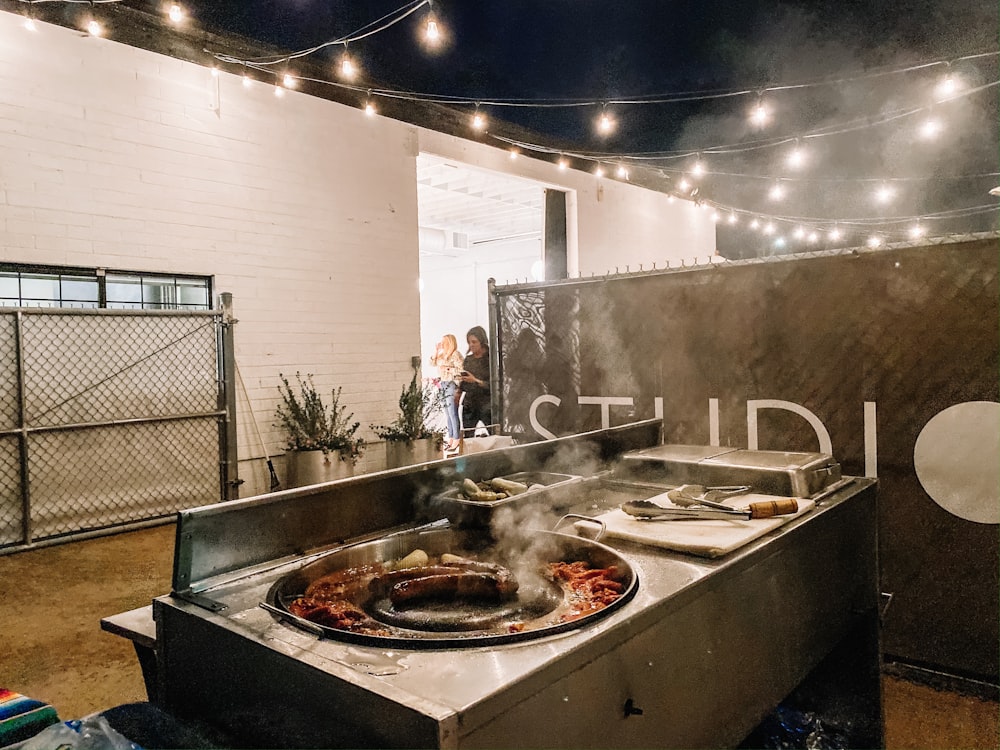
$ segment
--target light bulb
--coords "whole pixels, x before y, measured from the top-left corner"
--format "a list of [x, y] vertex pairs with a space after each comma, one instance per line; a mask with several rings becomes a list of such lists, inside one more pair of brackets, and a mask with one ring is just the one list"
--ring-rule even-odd
[[912, 226], [909, 231], [909, 236], [913, 239], [917, 239], [923, 236], [926, 232], [925, 228], [918, 223]]
[[882, 185], [877, 188], [875, 192], [875, 200], [881, 204], [885, 204], [891, 201], [894, 195], [893, 189], [887, 185]]
[[842, 231], [835, 227], [829, 232], [829, 237], [831, 241], [839, 241], [842, 237]]
[[484, 115], [478, 112], [476, 112], [473, 116], [471, 123], [471, 127], [475, 130], [479, 131], [483, 131], [486, 127], [486, 119]]
[[212, 77], [216, 77], [216, 79], [219, 75], [219, 71], [217, 67], [213, 65], [211, 69], [210, 70]]
[[749, 225], [751, 229], [755, 230], [759, 229], [760, 225], [760, 223], [758, 219], [754, 218]]
[[558, 161], [558, 168], [562, 171], [567, 170], [568, 166], [568, 160], [565, 158], [560, 158]]
[[929, 118], [922, 123], [920, 127], [920, 136], [926, 140], [932, 140], [941, 132], [942, 128], [940, 121], [934, 118]]
[[88, 22], [87, 27], [87, 33], [94, 37], [99, 37], [102, 32], [102, 27], [97, 21], [92, 19]]
[[373, 102], [367, 101], [365, 105], [365, 114], [370, 117], [372, 117], [377, 114], [377, 110]]
[[780, 200], [784, 197], [785, 193], [783, 186], [776, 182], [769, 191], [769, 196], [771, 200]]
[[280, 85], [275, 85], [274, 89], [274, 93], [276, 97], [280, 98], [284, 96], [284, 88]]
[[803, 166], [805, 162], [805, 150], [797, 146], [788, 153], [787, 162], [788, 166], [794, 169], [797, 169]]
[[868, 238], [867, 243], [868, 247], [876, 248], [882, 245], [882, 238], [877, 235], [873, 235]]
[[765, 106], [760, 102], [758, 102], [752, 111], [750, 117], [751, 121], [755, 126], [760, 127], [764, 126], [768, 122], [769, 114]]
[[793, 234], [796, 239], [803, 239], [805, 236], [805, 229], [800, 226], [795, 229]]
[[958, 81], [953, 75], [948, 74], [939, 82], [936, 88], [936, 92], [939, 98], [946, 98], [955, 94], [959, 87]]
[[720, 219], [720, 216], [717, 211], [713, 211], [711, 215], [710, 214], [710, 218], [713, 223], [717, 223]]
[[286, 73], [283, 77], [282, 82], [282, 87], [291, 89], [295, 87], [296, 83], [295, 78], [291, 75]]
[[812, 244], [816, 243], [818, 240], [818, 236], [817, 232], [813, 231], [808, 234], [807, 241]]
[[437, 22], [433, 17], [429, 17], [426, 24], [424, 36], [426, 41], [433, 45], [440, 41], [441, 33]]
[[774, 246], [779, 248], [783, 248], [786, 243], [784, 237], [778, 236], [774, 241]]
[[606, 112], [602, 112], [598, 120], [597, 128], [600, 133], [606, 135], [613, 131], [614, 127], [614, 121]]
[[509, 152], [509, 157], [512, 161], [513, 160], [517, 159], [519, 154], [517, 150], [518, 149], [511, 149]]
[[34, 19], [29, 17], [24, 20], [24, 28], [30, 31], [37, 31], [37, 26]]
[[628, 180], [628, 170], [624, 166], [624, 165], [619, 164], [616, 170], [616, 175], [621, 179]]
[[701, 177], [705, 172], [705, 168], [703, 163], [700, 160], [695, 162], [691, 170], [692, 177]]
[[736, 224], [738, 220], [737, 215], [733, 212], [731, 212], [728, 218], [728, 223], [731, 224]]
[[168, 16], [171, 22], [178, 25], [184, 18], [184, 12], [180, 5], [174, 2], [169, 9]]
[[667, 202], [671, 204], [675, 202], [675, 197], [673, 193], [671, 193], [667, 195]]
[[770, 235], [774, 233], [775, 229], [774, 225], [770, 222], [765, 225], [763, 230], [765, 235]]
[[686, 179], [682, 178], [678, 185], [679, 189], [686, 192], [690, 189], [690, 183]]
[[349, 56], [345, 54], [341, 59], [339, 69], [341, 77], [348, 80], [353, 80], [357, 73], [357, 69], [354, 63]]
[[601, 165], [597, 165], [594, 171], [595, 176], [599, 177], [603, 177], [604, 175], [604, 170], [602, 166]]
[[242, 79], [243, 87], [248, 88], [251, 86], [252, 80], [247, 74], [243, 74]]

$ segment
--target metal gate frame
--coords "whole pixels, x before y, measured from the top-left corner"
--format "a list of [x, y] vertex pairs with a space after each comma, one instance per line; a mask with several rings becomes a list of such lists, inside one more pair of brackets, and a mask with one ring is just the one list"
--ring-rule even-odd
[[238, 497], [232, 309], [230, 294], [220, 295], [221, 309], [205, 311], [18, 308], [0, 309], [0, 554], [169, 522], [177, 511]]

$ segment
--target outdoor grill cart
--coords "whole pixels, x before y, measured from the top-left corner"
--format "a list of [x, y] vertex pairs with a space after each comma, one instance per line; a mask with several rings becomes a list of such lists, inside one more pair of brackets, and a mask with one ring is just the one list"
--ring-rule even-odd
[[[876, 552], [876, 489], [874, 480], [844, 477], [830, 456], [694, 446], [661, 446], [661, 421], [650, 421], [435, 462], [180, 512], [178, 520], [172, 593], [152, 602], [156, 629], [156, 701], [175, 717], [214, 726], [241, 747], [568, 747], [736, 747], [777, 711], [795, 711], [843, 734], [854, 747], [882, 745]], [[797, 513], [759, 520], [639, 520], [619, 517], [621, 504], [640, 499], [663, 503], [670, 488], [680, 485], [744, 486], [751, 500], [797, 495]], [[414, 585], [497, 582], [490, 569], [512, 570], [521, 586], [493, 595], [406, 601], [392, 571], [411, 570], [414, 551], [467, 568], [455, 579], [451, 567]], [[525, 492], [481, 502], [497, 506], [472, 513], [456, 491], [467, 479], [482, 483], [492, 478], [524, 479]], [[543, 573], [557, 569], [604, 575], [606, 600], [581, 607], [569, 585]], [[335, 584], [345, 599], [315, 618], [300, 607], [307, 592]], [[739, 494], [725, 503], [738, 508]]]

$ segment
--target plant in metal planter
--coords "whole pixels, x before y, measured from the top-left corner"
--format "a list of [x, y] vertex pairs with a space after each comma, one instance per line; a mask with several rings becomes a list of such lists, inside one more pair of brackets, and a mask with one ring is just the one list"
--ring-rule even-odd
[[[403, 388], [398, 402], [399, 411], [395, 420], [387, 425], [370, 425], [375, 434], [387, 443], [387, 465], [391, 468], [434, 458], [431, 454], [439, 449], [443, 439], [443, 432], [428, 427], [433, 416], [443, 408], [444, 396], [440, 389], [431, 384], [421, 383], [416, 370], [409, 384]], [[419, 447], [425, 448], [422, 455]]]
[[341, 460], [355, 464], [364, 452], [365, 440], [355, 435], [361, 422], [353, 421], [353, 413], [345, 414], [347, 407], [340, 403], [341, 387], [332, 390], [330, 405], [325, 404], [314, 384], [311, 373], [304, 380], [297, 371], [298, 390], [293, 389], [285, 376], [279, 374], [282, 384], [279, 388], [283, 400], [277, 408], [278, 425], [286, 431], [286, 447], [288, 451], [321, 451], [325, 455], [331, 452], [339, 452]]

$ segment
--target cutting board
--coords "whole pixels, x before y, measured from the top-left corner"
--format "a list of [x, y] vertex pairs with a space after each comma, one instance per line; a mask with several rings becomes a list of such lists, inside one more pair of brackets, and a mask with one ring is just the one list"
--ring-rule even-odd
[[[720, 557], [772, 531], [812, 510], [815, 504], [811, 499], [796, 498], [800, 509], [794, 514], [762, 519], [659, 521], [640, 521], [617, 508], [595, 518], [605, 523], [604, 538], [616, 538], [710, 558]], [[776, 496], [751, 493], [721, 501], [726, 505], [735, 508], [742, 508], [753, 502], [774, 500]], [[664, 493], [647, 499], [665, 507], [675, 507]]]

